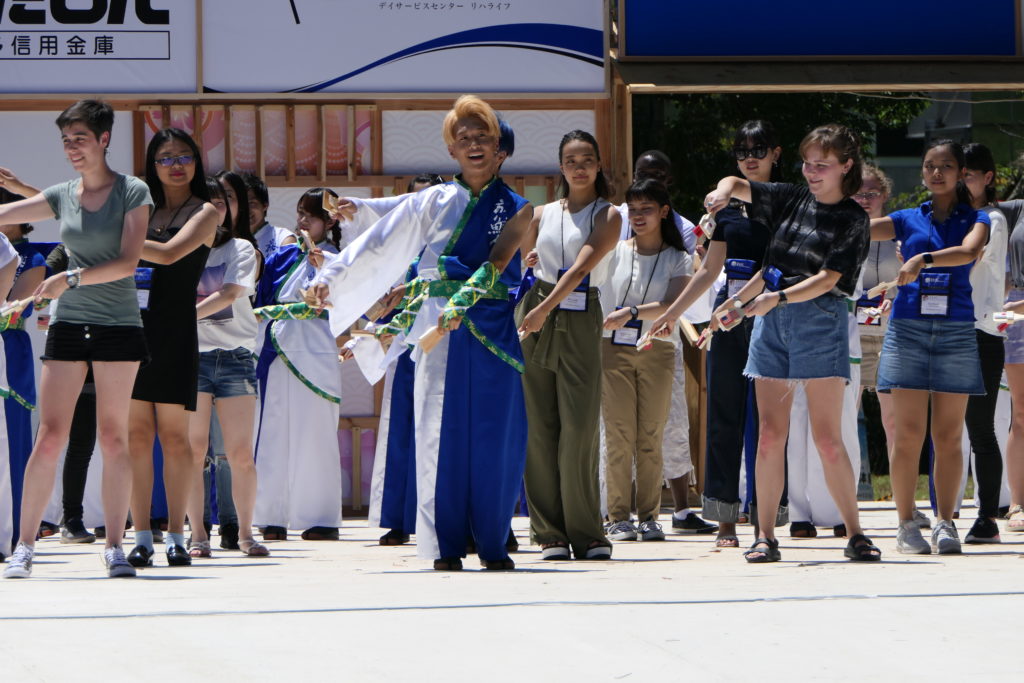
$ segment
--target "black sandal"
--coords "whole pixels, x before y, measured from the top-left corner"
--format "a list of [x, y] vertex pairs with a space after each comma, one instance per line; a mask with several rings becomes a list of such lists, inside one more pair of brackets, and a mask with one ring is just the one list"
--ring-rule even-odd
[[881, 557], [881, 551], [874, 545], [868, 537], [861, 533], [853, 535], [849, 540], [848, 544], [844, 550], [844, 555], [852, 561], [869, 562], [880, 561]]
[[817, 530], [811, 522], [803, 521], [799, 521], [790, 523], [790, 534], [791, 538], [815, 538], [817, 535]]
[[[750, 548], [742, 554], [748, 563], [761, 563], [776, 562], [781, 559], [781, 553], [779, 549], [778, 539], [758, 538]], [[766, 549], [758, 549], [763, 546]], [[760, 556], [754, 558], [755, 554]]]
[[485, 570], [498, 571], [510, 571], [515, 569], [515, 562], [509, 558], [505, 558], [507, 559], [490, 561], [486, 560], [481, 560], [481, 565]]
[[454, 558], [441, 558], [433, 561], [433, 569], [436, 571], [461, 571], [463, 568], [463, 564], [461, 558], [456, 557]]

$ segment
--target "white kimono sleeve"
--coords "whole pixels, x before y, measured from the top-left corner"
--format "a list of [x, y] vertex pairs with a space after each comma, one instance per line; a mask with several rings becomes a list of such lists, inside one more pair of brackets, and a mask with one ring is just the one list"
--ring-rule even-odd
[[436, 186], [410, 197], [377, 222], [321, 269], [314, 284], [326, 284], [330, 289], [328, 300], [332, 305], [329, 314], [331, 329], [336, 336], [342, 334], [403, 275], [427, 243], [432, 228], [440, 211], [439, 202], [443, 186]]
[[348, 198], [356, 208], [355, 216], [350, 220], [341, 221], [339, 225], [349, 243], [361, 235], [378, 221], [414, 195], [410, 194], [403, 194], [390, 197], [374, 198]]

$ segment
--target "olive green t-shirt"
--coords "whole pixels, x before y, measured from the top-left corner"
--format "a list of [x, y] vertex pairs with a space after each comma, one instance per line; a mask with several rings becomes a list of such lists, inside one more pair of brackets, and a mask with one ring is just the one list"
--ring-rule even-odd
[[[107, 200], [97, 212], [91, 212], [81, 207], [78, 197], [80, 179], [75, 179], [47, 188], [43, 194], [60, 223], [60, 239], [66, 245], [69, 255], [68, 269], [86, 268], [114, 260], [120, 256], [125, 215], [139, 206], [153, 206], [148, 186], [138, 178], [118, 174]], [[142, 326], [134, 277], [127, 277], [119, 280], [69, 289], [60, 296], [53, 322], [117, 326]]]

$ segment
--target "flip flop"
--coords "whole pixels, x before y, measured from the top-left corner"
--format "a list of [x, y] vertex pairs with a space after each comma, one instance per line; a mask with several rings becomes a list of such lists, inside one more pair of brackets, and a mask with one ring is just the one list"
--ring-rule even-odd
[[717, 548], [739, 548], [739, 541], [737, 535], [725, 534], [717, 537], [715, 544]]

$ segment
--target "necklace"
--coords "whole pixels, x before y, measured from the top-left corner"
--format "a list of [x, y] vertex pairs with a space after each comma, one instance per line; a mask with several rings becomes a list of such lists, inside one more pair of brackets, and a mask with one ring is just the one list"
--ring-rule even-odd
[[156, 235], [161, 235], [171, 226], [172, 226], [175, 220], [185, 205], [187, 205], [194, 195], [190, 194], [186, 200], [175, 210], [170, 219], [166, 224], [157, 227], [154, 231]]

